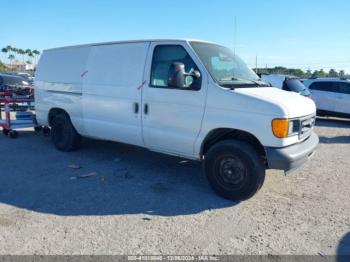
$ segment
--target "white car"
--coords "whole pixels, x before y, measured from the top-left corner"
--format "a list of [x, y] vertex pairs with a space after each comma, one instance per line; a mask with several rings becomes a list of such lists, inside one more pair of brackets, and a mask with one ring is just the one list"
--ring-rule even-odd
[[320, 78], [316, 79], [308, 79], [303, 82], [306, 87], [308, 87], [312, 94], [312, 98], [313, 98], [315, 102], [317, 107], [317, 111], [319, 115], [323, 115], [343, 117], [350, 117], [350, 81], [348, 80], [336, 78]]
[[37, 70], [35, 83], [36, 89], [36, 112], [38, 124], [51, 127], [52, 140], [57, 149], [64, 151], [76, 150], [79, 146], [82, 136], [106, 140], [117, 141], [147, 148], [151, 150], [195, 160], [202, 161], [208, 180], [213, 188], [219, 195], [232, 200], [244, 200], [253, 196], [261, 187], [264, 181], [266, 169], [279, 169], [287, 172], [300, 166], [312, 156], [318, 143], [318, 136], [313, 132], [316, 109], [313, 101], [298, 94], [284, 91], [266, 86], [252, 70], [228, 48], [210, 42], [186, 40], [142, 40], [136, 41], [115, 42], [59, 48], [43, 51]]

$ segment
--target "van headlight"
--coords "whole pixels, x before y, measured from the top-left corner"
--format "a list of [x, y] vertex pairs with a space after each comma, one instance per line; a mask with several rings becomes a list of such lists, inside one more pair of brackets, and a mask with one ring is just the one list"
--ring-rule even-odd
[[300, 120], [280, 119], [274, 119], [272, 122], [272, 129], [274, 136], [278, 137], [279, 138], [284, 138], [299, 134], [300, 126]]

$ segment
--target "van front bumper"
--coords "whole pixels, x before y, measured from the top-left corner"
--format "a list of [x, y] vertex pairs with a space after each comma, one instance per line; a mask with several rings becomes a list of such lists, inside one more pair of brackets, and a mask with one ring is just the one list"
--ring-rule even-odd
[[312, 157], [319, 142], [318, 136], [313, 132], [310, 137], [303, 141], [303, 142], [282, 148], [277, 148], [267, 147], [265, 148], [267, 159], [269, 169], [273, 169], [284, 170], [286, 173], [294, 170], [303, 165], [308, 159]]

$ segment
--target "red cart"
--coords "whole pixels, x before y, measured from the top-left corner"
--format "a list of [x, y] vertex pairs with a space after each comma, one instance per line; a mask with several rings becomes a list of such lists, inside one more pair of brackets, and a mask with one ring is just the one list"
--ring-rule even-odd
[[[34, 115], [28, 119], [20, 119], [12, 120], [10, 116], [11, 108], [15, 108], [19, 104], [24, 103], [28, 103], [28, 105], [33, 102], [34, 102], [34, 98], [26, 96], [14, 96], [11, 92], [8, 91], [4, 92], [0, 92], [0, 126], [3, 130], [3, 134], [12, 138], [16, 138], [18, 135], [16, 129], [29, 128], [31, 127], [38, 128], [35, 120]], [[4, 109], [5, 118], [2, 118], [1, 105]]]

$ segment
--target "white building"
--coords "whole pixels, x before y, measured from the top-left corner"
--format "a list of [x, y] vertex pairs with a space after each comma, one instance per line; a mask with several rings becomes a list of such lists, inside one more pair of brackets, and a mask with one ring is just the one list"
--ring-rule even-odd
[[5, 64], [6, 67], [11, 71], [17, 71], [22, 72], [27, 71], [31, 71], [35, 70], [36, 65], [34, 64], [29, 64], [21, 62], [21, 61], [16, 60], [9, 64]]

